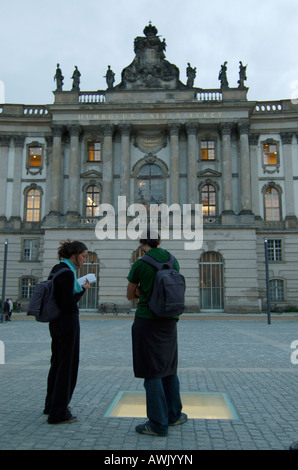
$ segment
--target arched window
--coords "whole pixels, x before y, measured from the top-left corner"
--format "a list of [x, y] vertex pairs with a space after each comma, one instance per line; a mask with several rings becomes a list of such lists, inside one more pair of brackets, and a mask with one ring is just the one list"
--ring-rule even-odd
[[41, 219], [41, 190], [37, 188], [33, 188], [28, 190], [26, 195], [25, 198], [25, 220], [28, 222], [39, 222]]
[[281, 211], [280, 194], [279, 190], [275, 187], [270, 185], [271, 186], [268, 186], [264, 194], [264, 200], [265, 220], [268, 221], [280, 221], [281, 219]]
[[86, 189], [86, 198], [85, 213], [86, 217], [93, 217], [97, 216], [97, 209], [100, 204], [100, 192], [99, 188], [95, 185], [89, 185]]
[[90, 288], [87, 290], [80, 300], [79, 304], [80, 308], [85, 309], [89, 309], [94, 310], [98, 308], [99, 281], [100, 271], [100, 261], [96, 253], [92, 252], [88, 252], [86, 261], [82, 267], [78, 269], [77, 276], [78, 278], [83, 276], [87, 274], [94, 274], [96, 278], [96, 282], [91, 284]]
[[202, 187], [201, 192], [201, 200], [203, 212], [203, 216], [206, 217], [215, 216], [217, 211], [216, 208], [216, 191], [214, 186], [210, 184], [207, 184]]
[[219, 253], [209, 251], [202, 254], [200, 260], [200, 306], [201, 310], [224, 310], [224, 299], [223, 258]]
[[148, 206], [151, 204], [160, 204], [164, 202], [164, 187], [163, 174], [161, 169], [158, 165], [149, 163], [142, 166], [138, 172], [137, 177], [137, 193], [138, 203]]

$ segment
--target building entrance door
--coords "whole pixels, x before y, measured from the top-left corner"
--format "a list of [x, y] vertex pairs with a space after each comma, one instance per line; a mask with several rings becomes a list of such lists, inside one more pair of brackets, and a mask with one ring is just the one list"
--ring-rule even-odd
[[99, 284], [99, 271], [100, 263], [96, 253], [88, 252], [87, 260], [84, 264], [78, 271], [77, 278], [81, 277], [87, 274], [93, 273], [96, 277], [96, 283], [92, 284], [90, 288], [86, 291], [82, 297], [79, 302], [79, 308], [86, 310], [98, 310]]
[[213, 252], [204, 252], [200, 259], [200, 309], [203, 310], [224, 311], [224, 289], [223, 266], [223, 258], [219, 253]]

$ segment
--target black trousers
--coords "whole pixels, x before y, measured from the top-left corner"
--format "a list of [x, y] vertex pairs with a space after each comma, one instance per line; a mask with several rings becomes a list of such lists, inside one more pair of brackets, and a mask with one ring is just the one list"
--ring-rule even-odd
[[68, 408], [77, 380], [79, 361], [80, 337], [80, 330], [79, 317], [76, 312], [75, 314], [63, 314], [56, 320], [50, 323], [49, 328], [52, 340], [51, 348], [52, 352], [51, 361], [47, 384], [47, 392], [44, 413], [48, 415], [48, 423], [54, 423], [68, 418], [70, 414]]

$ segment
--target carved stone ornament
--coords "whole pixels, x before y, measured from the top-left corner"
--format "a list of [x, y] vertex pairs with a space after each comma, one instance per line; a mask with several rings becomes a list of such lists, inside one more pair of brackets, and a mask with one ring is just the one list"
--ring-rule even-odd
[[167, 137], [165, 133], [145, 134], [147, 133], [137, 133], [139, 134], [135, 135], [134, 141], [134, 145], [140, 150], [144, 153], [146, 154], [148, 153], [153, 154], [158, 152], [167, 145]]
[[157, 34], [157, 28], [150, 23], [144, 29], [145, 37], [136, 37], [134, 41], [134, 47], [135, 57], [133, 61], [130, 65], [123, 69], [121, 76], [122, 80], [120, 84], [114, 88], [129, 89], [146, 89], [151, 88], [174, 89], [185, 87], [179, 80], [179, 70], [177, 66], [165, 60], [165, 54], [166, 44], [164, 38], [162, 42]]

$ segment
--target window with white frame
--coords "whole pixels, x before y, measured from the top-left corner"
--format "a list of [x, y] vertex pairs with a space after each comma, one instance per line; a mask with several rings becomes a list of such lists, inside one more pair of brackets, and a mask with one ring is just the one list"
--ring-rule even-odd
[[22, 300], [23, 299], [29, 299], [31, 298], [35, 287], [37, 282], [36, 279], [37, 278], [29, 277], [25, 277], [21, 279], [21, 292], [20, 292]]
[[282, 240], [278, 239], [268, 239], [268, 260], [272, 262], [278, 261], [282, 261]]
[[273, 279], [269, 281], [269, 297], [271, 302], [283, 302], [284, 300], [284, 281], [281, 279]]
[[22, 251], [23, 255], [22, 257], [23, 261], [34, 261], [38, 260], [38, 239], [24, 239], [23, 242]]

